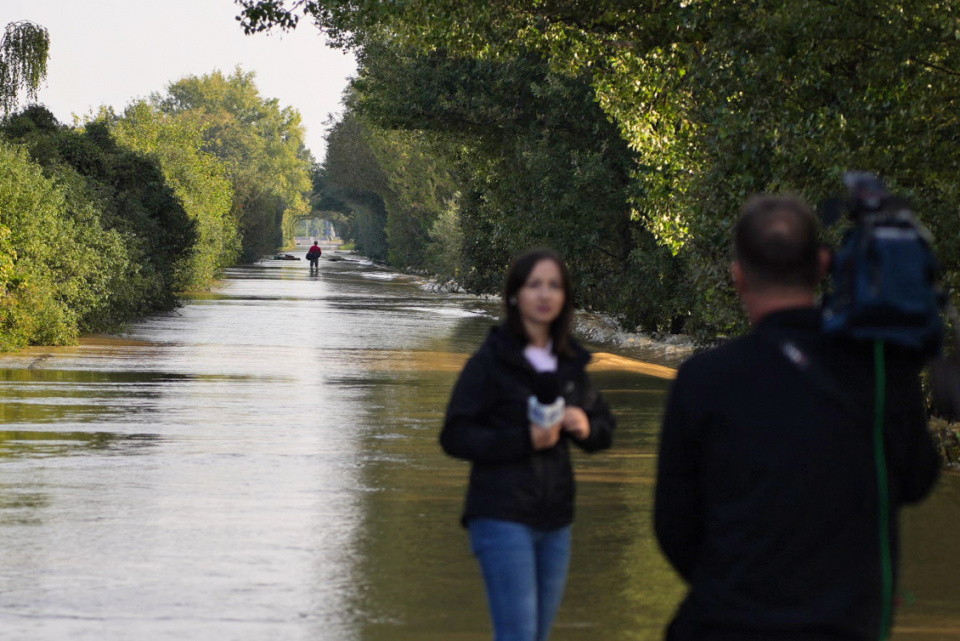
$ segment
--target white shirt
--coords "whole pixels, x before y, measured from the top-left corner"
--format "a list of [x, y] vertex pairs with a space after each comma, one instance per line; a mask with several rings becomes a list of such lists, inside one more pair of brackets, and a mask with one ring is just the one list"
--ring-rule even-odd
[[557, 357], [552, 351], [552, 340], [544, 347], [538, 347], [531, 345], [527, 345], [524, 349], [524, 356], [537, 372], [555, 372], [557, 369]]

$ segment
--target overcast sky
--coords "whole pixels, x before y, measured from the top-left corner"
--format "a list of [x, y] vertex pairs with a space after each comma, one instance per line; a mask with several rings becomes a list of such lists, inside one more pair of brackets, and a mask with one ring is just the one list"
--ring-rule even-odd
[[327, 47], [315, 26], [303, 22], [294, 33], [246, 36], [234, 18], [239, 11], [233, 0], [0, 0], [0, 28], [13, 21], [30, 20], [48, 28], [51, 44], [47, 80], [37, 96], [63, 123], [73, 123], [73, 114], [82, 115], [107, 104], [121, 111], [130, 101], [164, 91], [169, 84], [185, 76], [207, 74], [218, 69], [229, 75], [237, 65], [256, 74], [256, 83], [263, 98], [277, 98], [282, 107], [291, 106], [301, 113], [306, 130], [306, 144], [319, 162], [324, 158], [324, 123], [330, 113], [340, 113], [342, 92], [357, 66], [353, 57]]

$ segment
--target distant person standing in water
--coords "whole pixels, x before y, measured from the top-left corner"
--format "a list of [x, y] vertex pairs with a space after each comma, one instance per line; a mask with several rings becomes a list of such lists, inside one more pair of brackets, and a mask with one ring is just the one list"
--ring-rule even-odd
[[602, 396], [594, 388], [585, 370], [591, 355], [570, 337], [573, 308], [569, 275], [559, 256], [548, 250], [532, 250], [517, 258], [506, 275], [504, 292], [505, 322], [492, 329], [482, 346], [467, 362], [453, 390], [439, 442], [448, 454], [473, 462], [462, 522], [468, 529], [471, 545], [483, 572], [496, 641], [546, 641], [564, 593], [570, 554], [570, 527], [573, 519], [575, 487], [569, 451], [570, 442], [588, 452], [609, 448], [615, 422]]
[[318, 262], [322, 254], [322, 251], [318, 245], [318, 241], [314, 241], [313, 246], [311, 246], [307, 253], [306, 257], [310, 264], [310, 269], [318, 269]]

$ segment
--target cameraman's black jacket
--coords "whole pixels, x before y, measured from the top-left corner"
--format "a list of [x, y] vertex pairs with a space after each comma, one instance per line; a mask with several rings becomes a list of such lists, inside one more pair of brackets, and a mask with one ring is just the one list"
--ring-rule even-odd
[[[735, 639], [872, 640], [878, 638], [881, 604], [878, 486], [874, 457], [874, 346], [826, 336], [821, 333], [819, 309], [805, 308], [776, 312], [764, 318], [751, 333], [684, 362], [671, 390], [661, 438], [655, 513], [656, 534], [665, 554], [691, 588], [670, 630], [669, 639]], [[888, 528], [896, 565], [898, 507], [924, 498], [937, 477], [940, 463], [926, 426], [916, 359], [904, 358], [887, 348], [885, 446], [889, 476], [890, 518]], [[786, 341], [795, 347], [793, 363], [780, 348]], [[829, 382], [806, 368], [819, 366]]]
[[531, 442], [527, 407], [535, 372], [523, 354], [524, 345], [503, 326], [492, 329], [483, 345], [467, 362], [454, 388], [440, 437], [441, 446], [448, 454], [473, 462], [462, 523], [477, 517], [492, 518], [518, 522], [537, 528], [552, 529], [572, 523], [575, 488], [568, 446], [571, 441], [588, 452], [610, 447], [615, 422], [604, 399], [593, 387], [585, 369], [591, 355], [571, 339], [569, 355], [559, 354], [557, 374], [567, 406], [581, 407], [589, 418], [591, 429], [588, 439], [577, 440], [564, 433], [554, 447], [536, 452]]

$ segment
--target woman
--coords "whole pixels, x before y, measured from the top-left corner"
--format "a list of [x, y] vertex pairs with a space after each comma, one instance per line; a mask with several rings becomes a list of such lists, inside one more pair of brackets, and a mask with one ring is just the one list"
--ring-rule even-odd
[[[532, 250], [517, 258], [507, 273], [503, 296], [506, 312], [504, 324], [493, 329], [480, 349], [469, 359], [453, 391], [440, 439], [446, 453], [473, 462], [462, 521], [468, 529], [472, 548], [481, 566], [497, 641], [546, 641], [564, 593], [570, 550], [570, 526], [573, 518], [574, 482], [568, 446], [571, 442], [588, 452], [609, 448], [615, 423], [603, 398], [592, 386], [585, 369], [590, 355], [570, 337], [573, 308], [570, 281], [566, 268], [557, 255], [549, 250]], [[535, 425], [528, 417], [528, 401], [543, 374], [555, 377], [554, 384], [565, 401], [562, 419], [549, 426]]]

